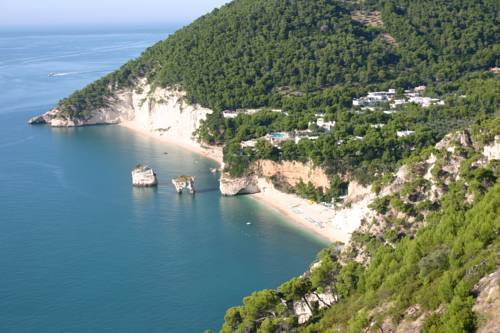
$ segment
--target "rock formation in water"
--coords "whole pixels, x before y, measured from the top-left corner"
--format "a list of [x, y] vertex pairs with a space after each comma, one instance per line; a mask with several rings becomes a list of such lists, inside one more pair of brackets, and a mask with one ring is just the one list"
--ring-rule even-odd
[[150, 187], [157, 186], [158, 182], [156, 174], [152, 168], [148, 166], [144, 165], [138, 165], [131, 171], [133, 185], [137, 187]]
[[176, 189], [177, 193], [182, 194], [185, 189], [189, 190], [190, 193], [193, 194], [195, 193], [195, 177], [191, 176], [181, 176], [176, 178], [172, 179], [172, 182]]

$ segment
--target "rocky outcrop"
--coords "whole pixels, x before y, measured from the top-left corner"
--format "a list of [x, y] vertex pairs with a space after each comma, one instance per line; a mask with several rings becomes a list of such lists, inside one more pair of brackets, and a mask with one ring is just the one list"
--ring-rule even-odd
[[468, 148], [466, 147], [472, 147], [473, 145], [472, 139], [469, 131], [465, 130], [448, 134], [438, 143], [435, 145], [436, 149], [442, 150], [446, 150], [451, 153], [454, 153], [457, 146]]
[[232, 177], [227, 173], [223, 173], [220, 180], [220, 191], [222, 195], [227, 196], [234, 196], [240, 194], [252, 194], [260, 192], [260, 189], [258, 185], [258, 177], [254, 175], [245, 176], [241, 177]]
[[300, 182], [308, 183], [311, 182], [315, 187], [330, 188], [330, 181], [328, 176], [322, 168], [316, 167], [309, 163], [306, 164], [294, 161], [288, 161], [276, 162], [268, 160], [259, 160], [252, 167], [253, 172], [257, 174], [261, 177], [271, 178], [274, 177], [280, 181], [292, 186], [296, 186]]
[[135, 126], [160, 136], [168, 137], [185, 143], [198, 145], [193, 137], [193, 133], [212, 111], [197, 104], [190, 104], [185, 101], [185, 92], [176, 88], [152, 88], [145, 80], [141, 80], [133, 87], [119, 90], [107, 99], [107, 106], [93, 111], [91, 115], [81, 118], [70, 117], [64, 112], [56, 108], [40, 116], [36, 116], [29, 120], [29, 124], [47, 124], [53, 127], [73, 127], [104, 124], [116, 124], [128, 122], [133, 122]]
[[294, 314], [297, 318], [299, 324], [303, 324], [310, 320], [313, 315], [312, 308], [317, 306], [318, 309], [322, 309], [330, 306], [337, 302], [337, 300], [330, 291], [329, 293], [312, 293], [306, 296], [305, 300], [295, 301], [293, 303], [293, 310]]
[[[387, 237], [389, 230], [394, 236], [396, 241], [401, 237], [406, 236], [413, 237], [425, 223], [425, 217], [440, 201], [447, 191], [448, 185], [461, 179], [461, 169], [468, 158], [464, 151], [473, 150], [478, 153], [482, 153], [478, 160], [472, 162], [471, 168], [483, 167], [492, 161], [500, 158], [500, 141], [497, 135], [494, 142], [485, 145], [475, 141], [467, 130], [450, 133], [434, 146], [436, 150], [421, 160], [402, 166], [378, 192], [377, 196], [369, 193], [358, 184], [351, 182], [349, 186], [349, 194], [344, 202], [351, 205], [342, 208], [332, 222], [337, 223], [346, 210], [356, 208], [354, 212], [350, 211], [348, 217], [352, 221], [359, 221], [359, 229], [355, 230], [357, 234], [366, 235], [378, 239], [387, 244], [391, 244], [392, 240]], [[347, 248], [354, 254], [357, 261], [364, 264], [368, 264], [370, 259], [363, 244], [358, 244], [356, 239], [351, 241]], [[471, 203], [474, 199], [474, 191], [467, 191], [466, 200]], [[383, 210], [378, 205], [385, 201]], [[466, 191], [469, 185], [465, 183]], [[373, 200], [378, 198], [378, 202]]]
[[[42, 115], [34, 117], [29, 120], [29, 124], [46, 124], [53, 127], [75, 127], [95, 125], [117, 124], [123, 121], [129, 121], [134, 119], [134, 115], [133, 100], [136, 95], [134, 92], [133, 88], [118, 90], [114, 95], [108, 98], [107, 102], [107, 106], [103, 108], [95, 109], [91, 114], [84, 117], [73, 117], [58, 108], [55, 108]], [[145, 85], [144, 81], [141, 85]]]
[[484, 158], [488, 161], [495, 160], [500, 160], [500, 135], [496, 135], [494, 140], [495, 141], [490, 144], [485, 146], [483, 150], [483, 154]]
[[249, 169], [248, 175], [240, 177], [232, 177], [227, 173], [223, 174], [220, 181], [220, 188], [222, 195], [231, 196], [239, 194], [250, 194], [262, 192], [263, 187], [269, 186], [269, 182], [266, 180], [273, 179], [282, 185], [295, 186], [300, 182], [308, 183], [310, 182], [316, 187], [330, 188], [329, 179], [323, 169], [304, 163], [290, 161], [276, 162], [268, 160], [260, 160], [253, 163]]
[[346, 204], [355, 203], [363, 200], [367, 198], [373, 198], [373, 194], [370, 187], [366, 187], [356, 181], [351, 181], [348, 186], [348, 192], [345, 201]]
[[185, 189], [186, 189], [192, 194], [196, 193], [195, 192], [195, 185], [194, 187], [195, 177], [193, 176], [181, 176], [174, 179], [172, 179], [172, 183], [176, 189], [177, 193], [182, 194]]
[[[498, 313], [500, 313], [500, 270], [495, 271], [497, 272], [492, 273], [481, 279], [475, 287], [473, 291], [477, 296], [473, 309], [479, 319], [480, 317], [477, 333], [495, 333], [499, 332], [500, 320]], [[377, 318], [382, 313], [388, 313], [388, 310], [395, 305], [391, 303], [373, 310], [370, 314], [370, 325], [363, 331], [370, 332], [370, 329], [377, 328], [383, 332], [406, 333], [420, 332], [424, 325], [425, 321], [430, 315], [444, 312], [444, 307], [440, 307], [434, 311], [423, 311], [420, 305], [414, 305], [407, 309], [397, 324], [390, 317], [386, 317], [381, 324], [377, 324]]]
[[500, 318], [498, 315], [500, 312], [500, 270], [497, 271], [485, 277], [475, 286], [474, 291], [478, 296], [476, 300], [476, 303], [473, 308], [476, 313], [482, 320], [479, 326], [478, 333], [495, 333], [499, 331], [500, 325]]
[[133, 185], [137, 187], [150, 187], [157, 186], [158, 182], [156, 174], [151, 167], [143, 165], [138, 165], [131, 171]]

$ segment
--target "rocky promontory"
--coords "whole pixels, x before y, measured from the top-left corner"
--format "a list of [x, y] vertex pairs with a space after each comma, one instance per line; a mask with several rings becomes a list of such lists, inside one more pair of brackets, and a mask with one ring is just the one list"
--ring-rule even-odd
[[198, 104], [190, 104], [185, 100], [186, 92], [177, 88], [154, 88], [144, 79], [140, 79], [132, 86], [113, 91], [106, 99], [104, 107], [97, 107], [90, 112], [74, 114], [65, 110], [60, 105], [42, 115], [31, 118], [28, 123], [34, 125], [46, 124], [52, 127], [75, 127], [95, 125], [128, 124], [134, 123], [134, 128], [143, 130], [160, 137], [174, 140], [180, 143], [199, 147], [200, 145], [195, 139], [193, 134], [199, 127], [202, 121], [213, 111]]
[[252, 194], [260, 192], [258, 184], [258, 177], [255, 175], [251, 175], [239, 177], [233, 177], [227, 173], [223, 173], [220, 180], [220, 191], [222, 195], [227, 196], [234, 196], [240, 194]]

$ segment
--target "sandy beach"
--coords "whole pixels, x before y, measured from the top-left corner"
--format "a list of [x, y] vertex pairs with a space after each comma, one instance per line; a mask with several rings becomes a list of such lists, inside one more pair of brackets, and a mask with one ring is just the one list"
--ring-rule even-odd
[[[340, 242], [347, 243], [352, 233], [359, 227], [361, 220], [368, 210], [366, 199], [352, 204], [349, 208], [337, 209], [312, 202], [294, 195], [281, 192], [277, 190], [263, 178], [259, 180], [260, 193], [250, 195], [250, 197], [284, 215], [288, 221], [306, 230], [317, 237], [330, 242]], [[154, 138], [169, 144], [174, 144], [211, 159], [222, 165], [223, 161], [223, 157], [222, 148], [202, 147], [195, 141], [178, 139], [167, 136], [144, 128], [134, 122], [124, 122], [119, 125], [148, 137]]]
[[223, 153], [221, 147], [203, 147], [195, 141], [191, 141], [179, 139], [164, 135], [160, 133], [151, 131], [147, 129], [132, 121], [122, 122], [118, 125], [127, 128], [147, 137], [151, 137], [166, 143], [170, 144], [174, 144], [210, 159], [216, 161], [221, 167], [223, 163]]
[[287, 217], [289, 221], [330, 242], [341, 242], [346, 243], [350, 240], [351, 235], [360, 225], [362, 218], [368, 211], [367, 205], [370, 199], [368, 198], [352, 204], [349, 208], [333, 208], [304, 199], [292, 194], [288, 194], [277, 190], [265, 180], [261, 179], [260, 184], [261, 192], [256, 194], [251, 195], [251, 197], [271, 207]]

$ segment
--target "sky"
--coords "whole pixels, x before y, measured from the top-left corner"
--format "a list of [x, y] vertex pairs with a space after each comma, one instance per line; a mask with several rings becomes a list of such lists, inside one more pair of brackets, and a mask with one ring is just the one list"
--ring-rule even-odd
[[148, 24], [187, 23], [217, 7], [229, 2], [229, 0], [0, 0], [0, 26], [43, 26], [66, 25], [79, 25]]

